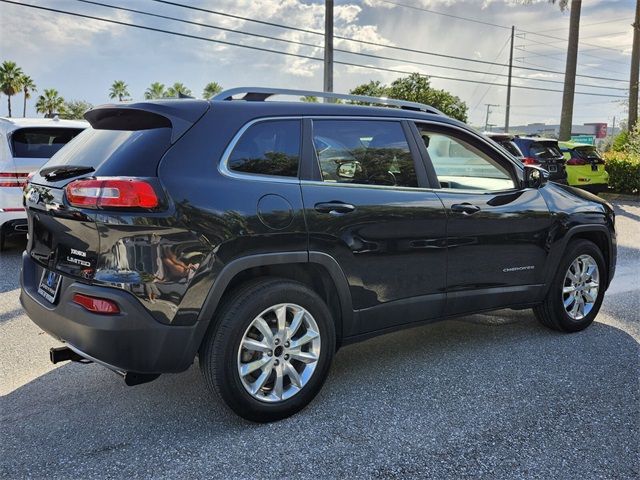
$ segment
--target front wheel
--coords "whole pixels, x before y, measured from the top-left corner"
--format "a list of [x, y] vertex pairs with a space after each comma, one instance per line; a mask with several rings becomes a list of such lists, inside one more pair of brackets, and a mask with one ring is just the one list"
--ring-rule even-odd
[[290, 416], [303, 408], [315, 397], [325, 380], [335, 351], [335, 332], [333, 320], [327, 307], [319, 296], [302, 284], [284, 279], [262, 279], [250, 283], [231, 293], [216, 318], [216, 327], [206, 336], [201, 349], [200, 364], [207, 386], [218, 394], [229, 407], [245, 419], [258, 422], [274, 421]]
[[606, 282], [606, 265], [601, 250], [592, 242], [580, 238], [570, 243], [543, 303], [534, 308], [534, 313], [541, 323], [550, 328], [566, 332], [575, 332], [585, 329], [593, 322], [602, 304]]

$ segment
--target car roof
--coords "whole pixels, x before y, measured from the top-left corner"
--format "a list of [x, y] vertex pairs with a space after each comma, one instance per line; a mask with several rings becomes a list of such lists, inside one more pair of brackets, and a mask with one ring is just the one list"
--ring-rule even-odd
[[562, 142], [558, 141], [559, 145], [566, 148], [577, 148], [588, 147], [595, 148], [595, 146], [594, 145], [575, 142], [570, 141]]
[[515, 139], [540, 142], [553, 142], [557, 143], [559, 141], [558, 140], [552, 138], [540, 137], [538, 137], [516, 136]]
[[65, 120], [54, 118], [14, 118], [0, 117], [0, 131], [9, 132], [22, 128], [31, 127], [45, 127], [68, 128], [88, 128], [89, 124], [83, 120]]

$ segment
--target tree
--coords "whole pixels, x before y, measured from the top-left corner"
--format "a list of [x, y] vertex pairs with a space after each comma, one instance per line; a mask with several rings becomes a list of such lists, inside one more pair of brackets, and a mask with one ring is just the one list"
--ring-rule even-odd
[[318, 103], [318, 98], [315, 96], [302, 96], [304, 97], [300, 97], [300, 101], [308, 103]]
[[8, 112], [8, 116], [12, 117], [11, 101], [11, 97], [20, 91], [22, 87], [21, 83], [23, 75], [22, 69], [13, 61], [4, 61], [0, 67], [0, 91], [7, 96]]
[[419, 73], [412, 73], [406, 77], [398, 78], [389, 85], [385, 85], [378, 81], [371, 81], [366, 84], [359, 85], [350, 92], [351, 94], [364, 95], [378, 97], [385, 97], [426, 104], [431, 106], [456, 119], [466, 122], [468, 107], [459, 97], [455, 96], [444, 90], [431, 88], [428, 77]]
[[93, 105], [85, 101], [81, 100], [72, 100], [64, 103], [60, 117], [64, 119], [83, 119], [85, 113], [93, 107]]
[[148, 100], [164, 98], [166, 96], [166, 92], [164, 84], [157, 82], [153, 82], [147, 89], [144, 94], [144, 98]]
[[166, 97], [175, 98], [179, 98], [180, 95], [188, 96], [192, 96], [192, 91], [183, 84], [179, 82], [175, 82], [172, 86], [167, 89]]
[[54, 114], [59, 113], [64, 109], [65, 104], [63, 98], [59, 96], [57, 89], [45, 89], [42, 95], [39, 96], [36, 104], [36, 111], [39, 113], [44, 113], [46, 117], [52, 117]]
[[21, 86], [24, 97], [23, 102], [23, 117], [26, 117], [26, 109], [27, 99], [31, 98], [31, 94], [37, 91], [36, 85], [31, 77], [27, 75], [22, 75], [21, 82]]
[[128, 89], [128, 85], [124, 81], [120, 80], [115, 80], [112, 85], [109, 92], [109, 99], [113, 99], [117, 98], [119, 102], [123, 102], [125, 98], [130, 96]]
[[204, 88], [203, 92], [202, 97], [207, 100], [211, 99], [214, 96], [219, 93], [223, 90], [222, 86], [216, 82], [209, 82]]

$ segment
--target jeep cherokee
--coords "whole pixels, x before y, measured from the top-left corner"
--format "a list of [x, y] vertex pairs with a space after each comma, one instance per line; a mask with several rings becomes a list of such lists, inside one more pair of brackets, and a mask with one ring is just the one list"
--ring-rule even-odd
[[[492, 141], [430, 107], [414, 103], [339, 94], [254, 88], [225, 91], [210, 101], [183, 99], [100, 106], [85, 114], [91, 126], [61, 150], [30, 179], [24, 193], [30, 239], [23, 255], [21, 302], [34, 323], [67, 345], [51, 349], [51, 361], [94, 361], [122, 375], [129, 386], [152, 380], [162, 373], [185, 371], [197, 357], [206, 385], [240, 416], [260, 423], [285, 418], [306, 406], [322, 387], [337, 347], [395, 330], [462, 315], [505, 308], [531, 308], [542, 324], [565, 333], [585, 329], [595, 318], [614, 273], [616, 256], [613, 210], [609, 204], [586, 192], [547, 181], [547, 172], [536, 166], [523, 165]], [[314, 95], [387, 106], [265, 101], [275, 95]]]

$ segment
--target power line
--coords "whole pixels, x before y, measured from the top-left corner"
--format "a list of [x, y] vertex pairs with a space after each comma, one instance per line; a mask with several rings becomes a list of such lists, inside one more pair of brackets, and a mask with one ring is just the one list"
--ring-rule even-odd
[[[322, 49], [324, 47], [310, 43], [292, 40], [222, 27], [204, 23], [192, 21], [170, 16], [114, 5], [104, 3], [91, 0], [76, 0], [77, 2], [109, 8], [173, 21], [239, 34], [304, 46]], [[341, 49], [333, 49], [338, 52], [378, 59], [394, 61], [418, 65], [485, 75], [487, 72], [459, 67], [454, 67], [391, 57], [352, 51]], [[548, 83], [563, 84], [563, 81], [519, 76], [512, 76], [512, 78], [528, 81], [535, 81], [543, 83]], [[599, 85], [585, 84], [576, 84], [580, 86], [595, 88], [604, 88], [618, 90], [625, 90], [627, 89]], [[496, 73], [494, 76], [507, 77], [509, 75]]]
[[[35, 5], [21, 3], [11, 0], [0, 0], [1, 2], [40, 10], [47, 11], [114, 24], [188, 38], [196, 39], [214, 43], [271, 53], [318, 61], [322, 61], [322, 58], [277, 50], [261, 47], [252, 46], [220, 40], [212, 39], [189, 34], [171, 31], [158, 28], [140, 25], [73, 12]], [[359, 64], [341, 61], [333, 61], [336, 64], [380, 71], [385, 71], [404, 74], [411, 73], [406, 71], [376, 66]], [[426, 77], [471, 83], [478, 83], [503, 87], [507, 85], [460, 78], [420, 74]], [[513, 88], [542, 91], [557, 92], [562, 92], [562, 90], [525, 86], [514, 85]], [[588, 92], [576, 92], [576, 94], [615, 98], [625, 98], [622, 96]]]
[[[392, 4], [398, 6], [410, 9], [422, 11], [434, 14], [471, 22], [504, 29], [509, 29], [512, 27], [478, 20], [472, 18], [455, 15], [436, 11], [422, 7], [415, 6], [389, 0], [378, 0], [384, 3]], [[520, 32], [532, 34], [567, 42], [568, 39], [521, 29], [517, 28]], [[612, 50], [622, 54], [624, 51], [616, 49], [583, 42], [584, 45], [592, 46], [599, 49]]]
[[[379, 48], [381, 47], [405, 52], [414, 53], [450, 59], [489, 65], [500, 66], [507, 66], [509, 65], [499, 63], [476, 59], [414, 49], [387, 44], [355, 39], [334, 34], [334, 38], [346, 41], [373, 46]], [[196, 7], [169, 0], [150, 0], [159, 3], [166, 4], [183, 8], [232, 18], [254, 23], [292, 30], [315, 35], [324, 35], [324, 32], [306, 29], [277, 23], [264, 21], [242, 16], [199, 7]], [[525, 70], [564, 75], [564, 72], [556, 71], [546, 69], [518, 66], [513, 67]], [[621, 79], [598, 76], [586, 75], [575, 75], [580, 77], [628, 83], [628, 79]], [[347, 50], [333, 49], [339, 51], [350, 53], [355, 53]], [[465, 19], [467, 18], [454, 16], [454, 17]], [[471, 18], [466, 20], [473, 21]]]

